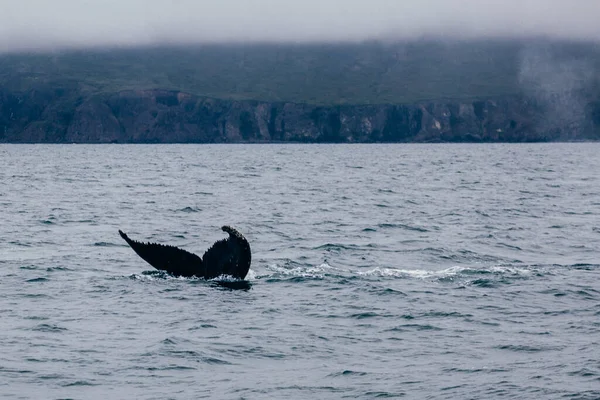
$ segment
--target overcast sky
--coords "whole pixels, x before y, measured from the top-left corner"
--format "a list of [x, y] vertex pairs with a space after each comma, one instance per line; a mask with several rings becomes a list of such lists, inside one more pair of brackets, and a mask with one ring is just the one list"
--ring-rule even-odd
[[423, 36], [521, 36], [542, 35], [600, 40], [600, 0], [337, 0], [66, 0], [0, 0], [0, 51], [41, 48], [58, 48], [67, 46], [126, 45], [172, 42], [273, 41], [325, 41], [409, 38]]

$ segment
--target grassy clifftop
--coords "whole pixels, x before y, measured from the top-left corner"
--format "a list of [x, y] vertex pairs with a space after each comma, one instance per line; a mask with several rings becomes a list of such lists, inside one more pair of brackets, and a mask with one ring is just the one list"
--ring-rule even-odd
[[[405, 104], [428, 100], [450, 99], [461, 100], [495, 97], [522, 93], [530, 85], [543, 87], [565, 77], [582, 90], [596, 90], [600, 77], [600, 45], [591, 43], [501, 40], [483, 41], [418, 41], [401, 43], [324, 44], [214, 45], [75, 51], [35, 54], [0, 54], [0, 88], [16, 92], [25, 92], [38, 88], [69, 92], [64, 105], [77, 98], [140, 89], [166, 89], [222, 99], [280, 101], [321, 105], [346, 104]], [[543, 77], [541, 83], [535, 76], [537, 72]]]

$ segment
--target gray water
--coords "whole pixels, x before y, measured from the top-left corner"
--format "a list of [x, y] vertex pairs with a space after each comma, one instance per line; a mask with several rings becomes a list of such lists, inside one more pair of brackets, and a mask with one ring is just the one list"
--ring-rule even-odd
[[[419, 399], [600, 399], [600, 144], [495, 145], [0, 145], [0, 396], [9, 399], [199, 399], [321, 399], [399, 397]], [[200, 254], [224, 235], [219, 229], [222, 224], [232, 224], [247, 236], [253, 249], [248, 290], [232, 290], [201, 280], [174, 278], [155, 272], [118, 237], [118, 228], [139, 240], [172, 244]]]

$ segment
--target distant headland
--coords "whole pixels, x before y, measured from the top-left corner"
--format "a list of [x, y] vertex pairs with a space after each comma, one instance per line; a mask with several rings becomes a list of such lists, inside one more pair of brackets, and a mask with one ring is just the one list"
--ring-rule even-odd
[[347, 44], [237, 44], [82, 50], [47, 53], [0, 54], [0, 142], [19, 143], [216, 143], [241, 142], [523, 142], [600, 140], [600, 43], [535, 39], [460, 40], [417, 40], [391, 43], [371, 42]]

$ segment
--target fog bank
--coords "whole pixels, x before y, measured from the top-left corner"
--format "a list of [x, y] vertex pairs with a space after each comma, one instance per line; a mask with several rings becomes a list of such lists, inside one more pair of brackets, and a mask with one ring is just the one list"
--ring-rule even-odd
[[242, 42], [291, 42], [358, 41], [372, 39], [408, 39], [426, 36], [460, 38], [545, 36], [560, 38], [595, 40], [600, 39], [600, 25], [596, 22], [600, 14], [600, 2], [591, 0], [560, 1], [552, 0], [425, 0], [420, 2], [396, 0], [315, 0], [293, 1], [271, 0], [221, 0], [217, 2], [190, 0], [159, 1], [155, 0], [23, 0], [3, 3], [0, 15], [0, 51], [5, 51], [101, 46], [128, 46], [173, 43]]

